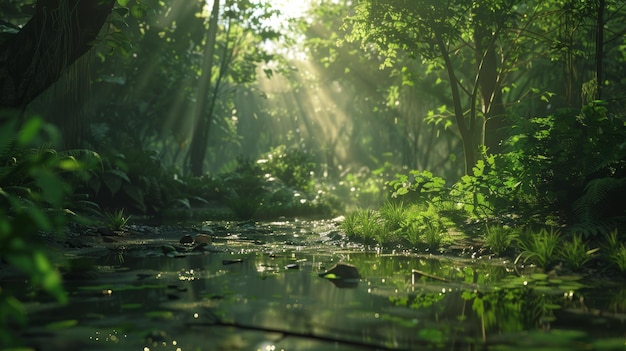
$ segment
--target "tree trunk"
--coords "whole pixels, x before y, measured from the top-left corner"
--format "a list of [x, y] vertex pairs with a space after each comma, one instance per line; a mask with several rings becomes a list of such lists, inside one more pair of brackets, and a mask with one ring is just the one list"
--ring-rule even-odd
[[190, 170], [193, 176], [201, 176], [203, 173], [203, 165], [207, 151], [210, 124], [208, 120], [206, 105], [208, 96], [210, 92], [212, 71], [214, 58], [219, 10], [220, 5], [218, 0], [214, 0], [214, 2], [209, 23], [209, 27], [206, 40], [202, 65], [202, 69], [196, 94], [196, 102], [194, 110], [194, 116], [195, 126], [190, 147]]
[[605, 0], [599, 0], [598, 7], [597, 15], [596, 42], [595, 59], [596, 67], [596, 94], [595, 99], [599, 100], [602, 99], [603, 79], [603, 72], [604, 42], [604, 20]]
[[[458, 85], [459, 83], [454, 72], [454, 67], [451, 60], [442, 37], [438, 32], [436, 35], [437, 43], [441, 52], [449, 78], [453, 101], [455, 121], [461, 137], [463, 147], [465, 164], [465, 174], [471, 174], [472, 169], [476, 162], [476, 153], [478, 146], [474, 139], [474, 132], [466, 123], [462, 106], [460, 93]], [[470, 126], [475, 124], [470, 123]]]
[[36, 4], [34, 15], [21, 30], [0, 45], [0, 109], [23, 109], [36, 97], [58, 80], [64, 70], [89, 50], [112, 10], [115, 0], [39, 0]]
[[480, 88], [482, 109], [485, 119], [483, 130], [483, 143], [487, 148], [490, 153], [499, 153], [502, 149], [502, 142], [507, 136], [507, 123], [498, 75], [498, 62], [495, 49], [493, 29], [488, 26], [489, 22], [493, 15], [489, 10], [480, 5], [475, 9], [476, 18], [474, 30], [474, 40], [476, 47], [476, 58], [478, 74], [478, 83]]

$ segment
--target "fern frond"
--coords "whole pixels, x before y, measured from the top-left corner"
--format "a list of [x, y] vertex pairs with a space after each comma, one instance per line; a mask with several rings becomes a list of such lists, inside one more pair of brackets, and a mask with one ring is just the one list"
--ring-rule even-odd
[[87, 166], [87, 168], [92, 169], [97, 167], [101, 171], [105, 170], [101, 156], [96, 152], [92, 150], [84, 149], [73, 149], [71, 150], [63, 151], [62, 154], [63, 156], [67, 156], [75, 158], [83, 164]]
[[612, 166], [614, 166], [620, 162], [620, 159], [613, 157], [604, 157], [601, 156], [597, 157], [588, 157], [585, 161], [585, 168], [584, 172], [585, 176], [589, 176], [594, 174], [602, 170], [608, 169]]
[[608, 198], [611, 193], [616, 190], [621, 188], [626, 187], [626, 177], [624, 178], [603, 177], [591, 180], [585, 187], [585, 193], [581, 199], [586, 199], [584, 200], [592, 204], [597, 204], [604, 200]]
[[591, 180], [585, 188], [584, 194], [572, 204], [572, 209], [578, 220], [576, 225], [578, 231], [584, 234], [595, 234], [603, 231], [608, 228], [614, 228], [617, 222], [621, 222], [620, 217], [602, 218], [607, 208], [604, 202], [608, 201], [613, 194], [626, 190], [626, 178], [619, 178], [605, 177]]
[[580, 234], [586, 238], [599, 235], [608, 234], [614, 229], [623, 227], [626, 223], [626, 217], [621, 216], [619, 217], [614, 217], [606, 219], [598, 219], [593, 221], [581, 222], [574, 224], [568, 228], [568, 232]]

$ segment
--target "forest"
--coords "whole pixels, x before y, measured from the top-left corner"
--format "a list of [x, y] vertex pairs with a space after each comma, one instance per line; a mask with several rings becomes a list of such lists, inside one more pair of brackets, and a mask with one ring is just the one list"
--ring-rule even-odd
[[[368, 262], [369, 253], [403, 254], [385, 266], [386, 255], [376, 256], [389, 281], [403, 269], [415, 289], [415, 276], [444, 285], [460, 281], [458, 301], [441, 308], [442, 316], [468, 300], [482, 327], [475, 336], [450, 340], [450, 330], [431, 326], [415, 333], [394, 314], [384, 326], [400, 324], [412, 341], [391, 341], [375, 333], [362, 340], [342, 341], [347, 348], [416, 349], [415, 338], [424, 350], [488, 344], [490, 328], [531, 332], [562, 320], [578, 294], [596, 302], [594, 288], [626, 297], [626, 6], [618, 0], [443, 0], [282, 0], [2, 0], [0, 10], [0, 350], [23, 346], [25, 338], [15, 331], [29, 329], [32, 302], [68, 305], [76, 296], [72, 279], [86, 257], [99, 262], [94, 252], [71, 251], [91, 247], [118, 254], [120, 266], [133, 260], [130, 239], [180, 228], [209, 238], [171, 244], [159, 242], [158, 255], [181, 257], [192, 262], [198, 250], [209, 256], [206, 246], [245, 237], [262, 246], [284, 231], [295, 237], [280, 242], [299, 247], [297, 222], [311, 223], [306, 235], [327, 224], [337, 243], [332, 257], [320, 267], [290, 260], [281, 269], [298, 268], [306, 281], [331, 262], [359, 268], [361, 281], [377, 274]], [[558, 296], [560, 302], [545, 302], [539, 317], [520, 316], [520, 329], [494, 306], [498, 302], [510, 307], [522, 296]], [[565, 345], [591, 349], [623, 349], [623, 334], [598, 345], [597, 341], [608, 336], [559, 334]], [[609, 328], [624, 329], [625, 300], [602, 297], [596, 310], [612, 310]], [[419, 294], [384, 296], [383, 301], [412, 310], [434, 306], [415, 299], [432, 295], [428, 286]], [[407, 267], [402, 260], [428, 260], [467, 257], [467, 266]], [[512, 267], [497, 280], [475, 266], [477, 256]], [[512, 272], [541, 286], [532, 292], [509, 286]], [[335, 335], [280, 330], [283, 337], [337, 340]], [[254, 262], [249, 256], [227, 256], [221, 264]], [[248, 328], [224, 315], [217, 325]], [[566, 280], [584, 285], [545, 292]], [[212, 293], [229, 302], [236, 288]], [[291, 349], [314, 350], [320, 347], [297, 342]], [[273, 324], [260, 324], [256, 331], [277, 332]], [[68, 317], [74, 324], [59, 327], [74, 330], [85, 321]], [[363, 250], [363, 256], [342, 252], [347, 247]], [[329, 270], [325, 278], [342, 279], [340, 272]], [[478, 293], [480, 284], [492, 284], [494, 289]], [[90, 263], [88, 269], [97, 271], [102, 265]], [[14, 282], [26, 280], [24, 291]], [[247, 345], [220, 349], [249, 349]]]

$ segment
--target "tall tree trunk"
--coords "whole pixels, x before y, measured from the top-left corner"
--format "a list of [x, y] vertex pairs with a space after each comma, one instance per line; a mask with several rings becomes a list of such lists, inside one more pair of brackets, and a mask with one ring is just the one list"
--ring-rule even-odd
[[487, 148], [490, 153], [499, 153], [502, 149], [502, 142], [506, 137], [507, 123], [498, 75], [498, 62], [495, 47], [493, 29], [489, 25], [492, 21], [493, 12], [483, 6], [478, 5], [475, 11], [476, 17], [474, 31], [474, 40], [476, 47], [476, 57], [478, 76], [478, 84], [480, 88], [482, 111], [485, 117], [483, 132], [483, 143]]
[[598, 100], [602, 99], [603, 75], [603, 67], [604, 45], [604, 20], [605, 0], [599, 0], [598, 5], [597, 15], [596, 42], [595, 59], [596, 67], [596, 95], [594, 98]]
[[476, 153], [478, 145], [475, 141], [474, 132], [469, 126], [473, 125], [473, 123], [467, 124], [465, 120], [464, 113], [461, 101], [460, 91], [458, 86], [459, 82], [454, 71], [454, 67], [442, 37], [440, 33], [436, 33], [437, 43], [441, 52], [447, 72], [449, 77], [453, 102], [455, 121], [460, 134], [463, 146], [465, 165], [465, 174], [471, 174], [472, 168], [476, 162]]
[[36, 97], [53, 84], [70, 65], [89, 50], [112, 10], [115, 0], [40, 0], [36, 2], [35, 13], [31, 19], [19, 32], [0, 44], [0, 108], [22, 109]]
[[203, 165], [207, 151], [209, 131], [210, 125], [209, 120], [210, 116], [207, 116], [207, 98], [210, 93], [212, 69], [214, 64], [214, 58], [218, 21], [220, 4], [220, 0], [214, 0], [209, 25], [204, 51], [201, 73], [196, 94], [196, 102], [194, 110], [194, 116], [195, 125], [190, 148], [190, 171], [195, 176], [201, 176], [203, 173]]

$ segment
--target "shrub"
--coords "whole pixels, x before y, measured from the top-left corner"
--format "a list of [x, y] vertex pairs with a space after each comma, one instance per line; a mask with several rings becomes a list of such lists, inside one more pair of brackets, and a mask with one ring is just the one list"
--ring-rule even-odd
[[[62, 179], [61, 174], [81, 169], [79, 162], [73, 157], [59, 155], [54, 149], [38, 146], [53, 142], [56, 134], [53, 128], [38, 118], [30, 118], [20, 127], [17, 119], [8, 118], [0, 126], [0, 244], [0, 257], [12, 266], [27, 275], [29, 281], [35, 289], [42, 289], [53, 296], [60, 302], [67, 302], [67, 297], [63, 288], [60, 274], [49, 260], [43, 247], [40, 243], [40, 233], [44, 232], [61, 234], [69, 212], [61, 210], [66, 206], [66, 199], [73, 189]], [[17, 341], [14, 334], [7, 329], [7, 324], [14, 321], [22, 324], [26, 322], [26, 317], [19, 301], [0, 288], [0, 348], [15, 345]], [[30, 148], [34, 145], [39, 148]]]
[[535, 207], [546, 213], [559, 213], [561, 222], [568, 224], [574, 231], [587, 236], [605, 232], [626, 222], [626, 203], [622, 200], [626, 194], [626, 144], [624, 140], [626, 125], [622, 116], [609, 113], [605, 103], [601, 101], [595, 101], [578, 110], [565, 109], [548, 116], [519, 121], [516, 126], [519, 132], [507, 142], [515, 151], [509, 155], [517, 161], [517, 168], [521, 170], [519, 181], [525, 193], [534, 196]]
[[262, 172], [278, 178], [286, 185], [304, 191], [309, 191], [313, 190], [313, 175], [315, 174], [316, 166], [312, 156], [302, 148], [298, 147], [288, 148], [285, 144], [272, 149], [263, 157], [257, 161]]

